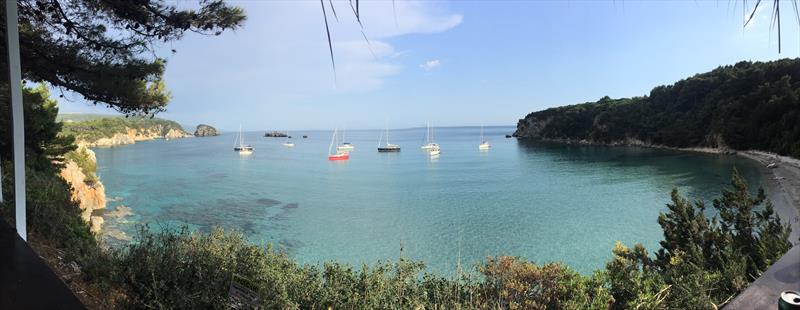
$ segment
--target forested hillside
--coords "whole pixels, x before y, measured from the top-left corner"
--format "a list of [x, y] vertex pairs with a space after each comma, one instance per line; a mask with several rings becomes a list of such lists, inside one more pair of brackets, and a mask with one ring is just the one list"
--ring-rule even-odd
[[517, 130], [514, 135], [521, 138], [531, 138], [588, 143], [654, 145], [674, 147], [704, 147], [729, 148], [738, 150], [757, 149], [800, 158], [800, 58], [764, 62], [740, 62], [734, 65], [720, 67], [710, 72], [695, 75], [671, 85], [655, 87], [648, 96], [618, 99], [603, 98], [596, 102], [553, 108], [529, 114], [519, 121]]

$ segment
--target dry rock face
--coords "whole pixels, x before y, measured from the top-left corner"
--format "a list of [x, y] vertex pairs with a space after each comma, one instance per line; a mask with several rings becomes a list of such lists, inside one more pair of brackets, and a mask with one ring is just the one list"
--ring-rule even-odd
[[216, 128], [213, 127], [209, 125], [203, 124], [199, 124], [201, 125], [198, 125], [195, 132], [194, 131], [194, 136], [197, 137], [215, 136], [219, 135], [216, 129]]
[[[103, 184], [98, 181], [88, 184], [86, 181], [87, 177], [79, 166], [74, 161], [68, 161], [60, 173], [61, 177], [65, 179], [72, 186], [72, 199], [79, 202], [79, 206], [82, 211], [81, 216], [86, 222], [90, 224], [93, 232], [99, 232], [102, 226], [103, 221], [102, 217], [92, 215], [93, 210], [104, 209], [106, 206], [106, 199], [105, 190]], [[90, 154], [91, 160], [96, 161], [93, 151], [87, 149], [86, 151]]]

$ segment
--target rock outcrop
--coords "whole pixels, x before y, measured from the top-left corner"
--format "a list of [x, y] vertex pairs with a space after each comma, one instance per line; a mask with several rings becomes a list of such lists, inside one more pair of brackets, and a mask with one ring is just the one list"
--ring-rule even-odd
[[[93, 232], [99, 232], [103, 223], [103, 218], [98, 216], [92, 216], [93, 210], [104, 209], [106, 206], [106, 198], [104, 186], [100, 181], [86, 182], [89, 178], [75, 161], [67, 161], [64, 168], [60, 172], [61, 177], [65, 179], [72, 186], [72, 199], [79, 202], [79, 206], [82, 211], [81, 215], [84, 220], [89, 223]], [[96, 162], [94, 152], [88, 149], [84, 149], [90, 156], [90, 160]]]
[[216, 136], [219, 135], [216, 128], [213, 127], [209, 125], [203, 124], [199, 124], [194, 132], [194, 136], [197, 137]]

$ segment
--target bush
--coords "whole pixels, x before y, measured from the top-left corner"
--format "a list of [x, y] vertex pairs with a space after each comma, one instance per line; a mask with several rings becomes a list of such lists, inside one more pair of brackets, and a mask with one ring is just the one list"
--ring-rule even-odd
[[660, 215], [658, 221], [664, 232], [664, 237], [655, 259], [651, 260], [643, 246], [637, 244], [633, 251], [619, 244], [615, 247], [613, 260], [607, 264], [606, 272], [612, 292], [617, 301], [614, 307], [618, 309], [637, 308], [644, 304], [646, 308], [658, 308], [662, 307], [688, 309], [714, 309], [726, 303], [743, 290], [791, 247], [788, 237], [791, 230], [788, 225], [784, 226], [766, 198], [763, 189], [759, 189], [755, 195], [750, 194], [746, 183], [734, 169], [731, 184], [732, 189], [723, 189], [720, 198], [714, 200], [713, 206], [718, 215], [707, 218], [705, 204], [701, 201], [692, 203], [678, 194], [677, 190], [672, 191], [672, 203], [667, 205], [669, 211]]
[[92, 158], [87, 149], [81, 147], [76, 150], [72, 151], [64, 155], [65, 162], [71, 161], [75, 163], [81, 170], [85, 177], [84, 181], [89, 185], [95, 184], [98, 180], [96, 173], [97, 168], [95, 160]]

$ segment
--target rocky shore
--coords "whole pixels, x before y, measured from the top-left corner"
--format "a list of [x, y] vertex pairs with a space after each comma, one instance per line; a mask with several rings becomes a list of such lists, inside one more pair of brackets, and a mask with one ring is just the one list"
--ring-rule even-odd
[[[108, 202], [104, 186], [95, 174], [96, 164], [96, 158], [94, 152], [89, 148], [100, 147], [109, 147], [133, 144], [139, 141], [145, 141], [159, 139], [173, 139], [193, 137], [193, 135], [185, 131], [176, 123], [169, 121], [146, 121], [137, 122], [120, 119], [116, 120], [108, 120], [80, 122], [70, 122], [69, 126], [70, 130], [67, 134], [75, 135], [78, 148], [75, 152], [81, 153], [72, 158], [68, 156], [64, 167], [60, 172], [61, 177], [72, 186], [72, 198], [80, 204], [82, 218], [91, 225], [91, 230], [96, 233], [100, 232], [105, 221], [102, 216], [93, 215], [96, 210], [105, 209]], [[114, 126], [120, 124], [127, 124], [123, 126]], [[92, 167], [88, 172], [86, 167]]]
[[[101, 216], [92, 216], [95, 210], [105, 209], [107, 201], [104, 186], [99, 180], [95, 181], [89, 181], [91, 177], [96, 178], [95, 176], [88, 176], [77, 162], [69, 160], [65, 162], [65, 166], [60, 172], [61, 177], [71, 185], [72, 189], [71, 193], [72, 199], [79, 202], [79, 206], [82, 211], [81, 216], [86, 222], [90, 224], [92, 232], [98, 233], [101, 230], [104, 220]], [[81, 147], [78, 151], [89, 153], [89, 160], [96, 164], [96, 158], [93, 151]]]

